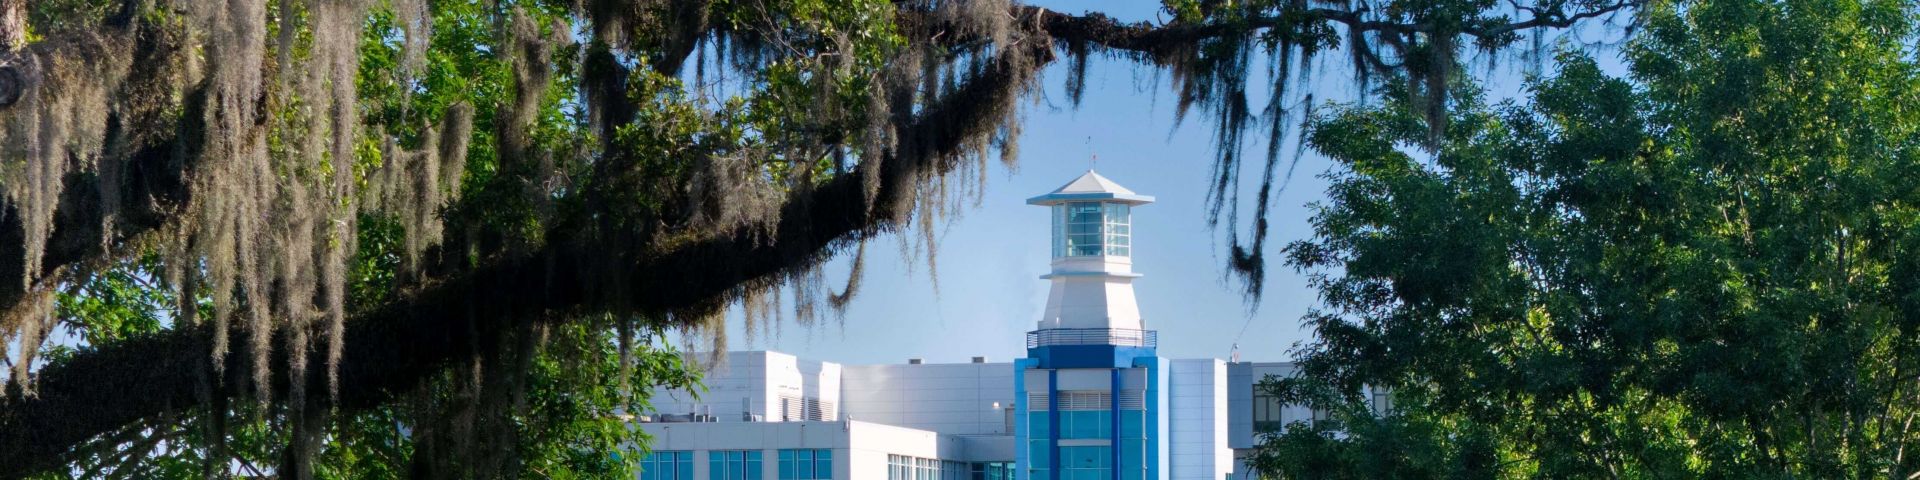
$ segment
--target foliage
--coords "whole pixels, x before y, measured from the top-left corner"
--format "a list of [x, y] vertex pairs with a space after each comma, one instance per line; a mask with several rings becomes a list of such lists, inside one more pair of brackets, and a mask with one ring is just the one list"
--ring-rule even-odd
[[[698, 377], [669, 344], [649, 341], [638, 344], [638, 351], [623, 352], [607, 326], [581, 322], [553, 332], [534, 361], [526, 397], [530, 404], [517, 418], [515, 456], [524, 459], [526, 470], [550, 478], [634, 478], [648, 438], [630, 423], [629, 412], [651, 411], [645, 388], [695, 388]], [[72, 474], [80, 478], [200, 478], [207, 461], [226, 458], [238, 476], [274, 473], [286, 437], [288, 419], [270, 415], [259, 421], [247, 420], [261, 414], [243, 403], [229, 414], [237, 425], [222, 433], [218, 448], [208, 438], [211, 419], [204, 412], [164, 418], [129, 427], [92, 445], [86, 455], [72, 465]], [[451, 372], [426, 384], [412, 400], [336, 419], [314, 468], [317, 478], [407, 478], [419, 443], [450, 440], [429, 431], [441, 415], [463, 406], [462, 372]], [[155, 332], [170, 322], [171, 291], [156, 285], [152, 256], [107, 270], [60, 295], [59, 317], [86, 320], [67, 324], [67, 334], [85, 338], [82, 347]], [[63, 344], [46, 355], [55, 363], [78, 352]], [[374, 256], [396, 257], [388, 247], [361, 250]], [[646, 338], [658, 338], [665, 332], [653, 331]]]
[[[1490, 0], [1367, 0], [1340, 2], [1297, 0], [1163, 0], [1164, 9], [1173, 16], [1164, 42], [1124, 55], [1162, 66], [1171, 74], [1178, 99], [1176, 115], [1183, 119], [1197, 106], [1214, 128], [1215, 151], [1208, 200], [1208, 224], [1226, 232], [1228, 272], [1241, 283], [1248, 302], [1257, 302], [1264, 288], [1268, 208], [1297, 168], [1305, 143], [1286, 148], [1297, 133], [1295, 125], [1311, 119], [1319, 96], [1312, 88], [1329, 54], [1342, 56], [1364, 99], [1383, 92], [1422, 115], [1427, 134], [1412, 146], [1423, 149], [1437, 148], [1449, 125], [1446, 113], [1452, 81], [1467, 74], [1468, 58], [1478, 57], [1489, 67], [1510, 56], [1537, 62], [1549, 30], [1626, 19], [1627, 29], [1634, 26], [1643, 0], [1553, 0], [1497, 2]], [[1257, 181], [1242, 180], [1245, 147], [1265, 143]], [[1079, 59], [1069, 81], [1068, 93], [1077, 103], [1085, 62]], [[1241, 206], [1254, 208], [1248, 226], [1242, 227]], [[1258, 106], [1251, 94], [1265, 93], [1265, 107]], [[1082, 44], [1070, 47], [1083, 58], [1088, 48]], [[1252, 187], [1252, 199], [1242, 200], [1241, 189]], [[1515, 45], [1531, 34], [1531, 44]], [[1389, 87], [1375, 92], [1376, 82]]]
[[[1913, 420], [1920, 415], [1920, 283], [1920, 182], [1920, 62], [1915, 62], [1915, 5], [1877, 0], [1726, 1], [1658, 3], [1644, 12], [1648, 23], [1624, 53], [1631, 74], [1615, 78], [1584, 53], [1562, 53], [1556, 73], [1531, 84], [1527, 102], [1489, 106], [1478, 101], [1471, 82], [1459, 82], [1445, 137], [1430, 156], [1417, 153], [1428, 127], [1418, 107], [1404, 101], [1342, 108], [1314, 119], [1310, 145], [1341, 164], [1314, 219], [1314, 237], [1287, 247], [1289, 264], [1310, 275], [1325, 307], [1306, 318], [1317, 339], [1303, 348], [1302, 377], [1274, 380], [1263, 388], [1330, 412], [1331, 420], [1268, 437], [1257, 460], [1266, 473], [1289, 478], [1907, 478], [1920, 469], [1912, 451], [1920, 442]], [[1359, 394], [1368, 385], [1392, 389], [1392, 413], [1380, 415]]]
[[[1638, 3], [1559, 2], [1500, 5], [1489, 2], [1167, 2], [1176, 19], [1164, 25], [1122, 25], [1098, 13], [1074, 16], [999, 0], [739, 0], [647, 2], [624, 0], [63, 0], [33, 3], [30, 17], [33, 42], [0, 58], [21, 102], [0, 109], [0, 239], [0, 287], [0, 336], [14, 355], [0, 387], [0, 478], [57, 471], [136, 477], [267, 473], [292, 477], [618, 476], [633, 460], [594, 453], [644, 444], [616, 415], [644, 407], [643, 390], [689, 382], [676, 354], [656, 339], [674, 329], [717, 336], [721, 311], [738, 301], [757, 328], [790, 296], [792, 315], [806, 325], [855, 294], [865, 241], [895, 232], [934, 268], [933, 237], [940, 218], [975, 198], [989, 158], [1017, 159], [1021, 104], [1058, 48], [1083, 62], [1094, 51], [1117, 52], [1174, 74], [1183, 105], [1210, 108], [1219, 133], [1215, 212], [1233, 202], [1240, 134], [1251, 126], [1246, 91], [1256, 51], [1278, 67], [1268, 119], [1271, 139], [1251, 245], [1233, 240], [1233, 268], [1248, 274], [1250, 296], [1259, 294], [1265, 210], [1290, 109], [1286, 85], [1306, 82], [1305, 66], [1336, 47], [1354, 54], [1357, 74], [1384, 77], [1411, 105], [1441, 106], [1460, 38], [1491, 51], [1513, 44], [1516, 33], [1624, 11]], [[837, 292], [823, 285], [822, 262], [855, 251], [854, 276]], [[146, 390], [136, 399], [98, 388], [108, 378]], [[55, 324], [70, 329], [44, 357], [37, 354]], [[1084, 72], [1077, 68], [1066, 82], [1077, 93]]]

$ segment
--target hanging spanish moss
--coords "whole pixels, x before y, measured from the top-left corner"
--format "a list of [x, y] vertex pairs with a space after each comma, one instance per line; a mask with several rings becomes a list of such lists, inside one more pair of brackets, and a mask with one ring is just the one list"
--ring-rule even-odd
[[[765, 164], [789, 163], [792, 172], [811, 172], [810, 162], [828, 160], [836, 171], [860, 176], [869, 214], [885, 213], [887, 230], [902, 242], [902, 255], [923, 259], [937, 290], [937, 246], [939, 233], [952, 216], [979, 202], [993, 157], [1011, 168], [1018, 155], [1018, 99], [1031, 85], [1034, 69], [1022, 43], [1048, 41], [1015, 28], [1007, 2], [910, 2], [897, 7], [926, 14], [949, 34], [966, 40], [955, 50], [907, 47], [894, 52], [894, 60], [866, 71], [876, 82], [858, 108], [822, 101], [811, 105], [807, 118], [795, 120], [819, 129], [852, 128], [859, 143], [828, 149], [786, 148], [702, 159], [689, 198], [697, 213], [684, 229], [673, 230], [675, 235], [728, 233], [743, 228], [767, 239], [780, 233], [774, 228], [783, 200], [811, 186], [810, 173], [795, 173], [779, 183], [765, 176]], [[838, 317], [859, 287], [865, 256], [862, 240], [845, 287], [836, 294], [825, 287], [819, 261], [776, 275], [745, 283], [727, 297], [739, 303], [748, 336], [760, 335], [779, 324], [782, 311], [789, 311], [795, 324], [815, 326], [828, 308]], [[738, 32], [727, 38], [725, 52], [736, 68], [758, 68], [770, 59], [796, 60], [816, 99], [835, 99], [837, 77], [863, 73], [836, 54], [787, 59], [778, 55], [787, 45], [771, 43], [750, 33]], [[976, 82], [1015, 85], [1012, 95], [996, 96], [977, 106], [979, 113], [912, 130], [902, 129], [938, 99], [952, 97], [963, 87]], [[724, 330], [718, 320], [693, 323], [688, 340], [712, 352], [725, 352]], [[909, 191], [883, 199], [880, 191], [888, 176], [906, 176]], [[922, 162], [952, 166], [947, 168], [887, 172], [886, 164]], [[815, 45], [827, 53], [848, 47], [844, 38], [820, 38]], [[689, 312], [702, 318], [714, 318], [710, 305]], [[780, 308], [782, 296], [791, 296], [792, 309]]]
[[[561, 316], [615, 318], [622, 365], [630, 361], [638, 327], [680, 327], [717, 357], [726, 351], [725, 311], [738, 301], [750, 342], [782, 325], [782, 315], [807, 328], [843, 311], [861, 287], [868, 241], [891, 234], [938, 279], [938, 237], [955, 216], [979, 202], [994, 161], [1015, 166], [1020, 108], [1053, 47], [1037, 13], [1004, 0], [847, 3], [858, 15], [829, 18], [778, 2], [643, 4], [611, 1], [583, 3], [576, 12], [590, 29], [510, 5], [479, 15], [487, 22], [486, 68], [511, 82], [479, 95], [419, 94], [440, 67], [431, 2], [389, 1], [394, 31], [364, 32], [371, 6], [360, 0], [175, 0], [189, 41], [179, 112], [188, 126], [176, 153], [191, 194], [157, 240], [184, 326], [206, 326], [206, 409], [255, 415], [290, 429], [280, 474], [294, 479], [310, 475], [340, 385], [349, 310], [346, 278], [359, 248], [362, 215], [398, 224], [395, 273], [393, 294], [409, 299], [481, 266], [570, 260], [513, 280], [528, 298], [484, 299], [509, 314], [476, 311], [448, 326], [474, 342], [455, 353], [446, 383], [418, 387], [452, 395], [417, 417], [416, 477], [514, 477], [520, 467], [515, 451], [530, 365]], [[10, 203], [45, 206], [22, 211], [49, 216], [64, 172], [98, 162], [101, 134], [74, 126], [56, 166], [36, 165], [35, 182], [7, 182]], [[632, 267], [686, 251], [698, 251], [726, 282], [667, 286], [635, 278]], [[678, 65], [688, 56], [713, 59], [719, 70], [758, 79], [727, 99], [682, 83]], [[586, 308], [532, 307], [562, 275], [574, 275]], [[359, 61], [365, 41], [390, 50], [387, 77], [367, 77]], [[829, 289], [822, 267], [833, 254], [851, 250], [855, 254], [844, 286]], [[362, 81], [391, 82], [402, 101], [363, 108]], [[551, 252], [566, 248], [615, 250], [590, 263]], [[468, 142], [476, 136], [494, 142], [474, 149], [483, 168], [467, 172]], [[111, 71], [92, 74], [101, 99], [115, 90]], [[755, 249], [778, 262], [724, 257]], [[24, 337], [23, 321], [10, 321], [0, 334]], [[229, 408], [225, 396], [249, 394], [253, 401]], [[69, 97], [37, 93], [31, 100], [49, 104]], [[590, 45], [571, 46], [581, 31], [591, 31]], [[471, 35], [473, 24], [436, 26]], [[198, 298], [211, 299], [210, 314], [199, 315]], [[79, 102], [55, 110], [103, 109]], [[8, 128], [47, 123], [7, 121]], [[105, 117], [77, 115], [97, 126]]]
[[441, 213], [448, 203], [458, 199], [461, 176], [466, 167], [466, 157], [473, 126], [473, 109], [469, 104], [459, 103], [448, 107], [439, 125], [426, 128], [422, 133], [419, 148], [408, 150], [394, 145], [390, 135], [382, 156], [388, 161], [372, 174], [365, 197], [370, 200], [366, 207], [373, 211], [394, 213], [402, 219], [404, 232], [403, 267], [408, 271], [417, 271], [421, 266], [421, 256], [427, 248], [440, 243], [445, 232]]
[[[46, 243], [53, 228], [53, 218], [70, 173], [97, 170], [105, 139], [106, 119], [111, 99], [107, 96], [117, 88], [117, 79], [124, 78], [127, 66], [123, 60], [125, 45], [115, 39], [98, 36], [71, 40], [61, 47], [39, 44], [16, 58], [15, 70], [26, 77], [22, 83], [29, 86], [19, 103], [1, 114], [6, 126], [0, 129], [0, 178], [23, 180], [6, 182], [5, 193], [11, 203], [18, 206], [26, 236], [25, 276], [18, 281], [29, 287], [37, 283]], [[74, 50], [82, 51], [82, 55], [67, 54]]]
[[[10, 384], [16, 386], [23, 395], [33, 395], [33, 386], [29, 376], [31, 368], [43, 340], [51, 331], [57, 322], [53, 316], [54, 294], [51, 290], [29, 292], [29, 297], [16, 308], [0, 314], [0, 348], [10, 341], [16, 343], [16, 354], [9, 360], [11, 368], [6, 369], [7, 375], [6, 382], [0, 382], [0, 402], [4, 402], [8, 396], [4, 394]], [[5, 355], [0, 355], [0, 360], [6, 360]]]
[[[106, 140], [107, 114], [114, 100], [109, 97], [126, 74], [125, 49], [123, 42], [102, 35], [70, 39], [61, 45], [36, 44], [16, 56], [13, 66], [29, 87], [14, 106], [0, 113], [0, 178], [4, 178], [4, 193], [23, 227], [25, 254], [22, 278], [1, 281], [16, 281], [26, 293], [26, 300], [9, 309], [0, 308], [0, 358], [13, 345], [11, 382], [18, 385], [22, 392], [31, 392], [30, 367], [51, 324], [47, 307], [56, 278], [44, 278], [42, 261], [69, 175], [84, 174], [118, 177], [116, 163], [99, 161]], [[102, 214], [102, 225], [112, 225], [110, 208]], [[7, 383], [0, 383], [2, 393]]]

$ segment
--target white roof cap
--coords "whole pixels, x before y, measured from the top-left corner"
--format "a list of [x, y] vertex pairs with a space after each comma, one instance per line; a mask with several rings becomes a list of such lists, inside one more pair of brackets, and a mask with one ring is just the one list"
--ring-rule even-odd
[[1139, 205], [1154, 202], [1153, 196], [1140, 195], [1100, 175], [1091, 169], [1081, 176], [1048, 194], [1029, 198], [1026, 202], [1031, 205], [1050, 205], [1074, 201], [1103, 201], [1133, 205]]

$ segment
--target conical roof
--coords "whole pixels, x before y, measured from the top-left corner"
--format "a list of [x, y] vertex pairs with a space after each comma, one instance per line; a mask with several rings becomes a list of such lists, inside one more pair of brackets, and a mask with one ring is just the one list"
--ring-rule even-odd
[[1110, 201], [1132, 205], [1138, 205], [1154, 202], [1154, 197], [1139, 195], [1090, 169], [1083, 175], [1047, 194], [1030, 198], [1026, 202], [1031, 205], [1049, 205], [1071, 201]]

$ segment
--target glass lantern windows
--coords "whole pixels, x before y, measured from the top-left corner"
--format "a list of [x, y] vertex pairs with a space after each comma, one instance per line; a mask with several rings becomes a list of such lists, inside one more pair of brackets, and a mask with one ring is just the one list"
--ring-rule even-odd
[[1130, 256], [1130, 208], [1127, 204], [1111, 203], [1103, 204], [1105, 212], [1105, 225], [1106, 255], [1115, 256]]
[[1053, 206], [1053, 257], [1113, 256], [1130, 256], [1130, 206], [1120, 203], [1084, 202], [1070, 202]]

